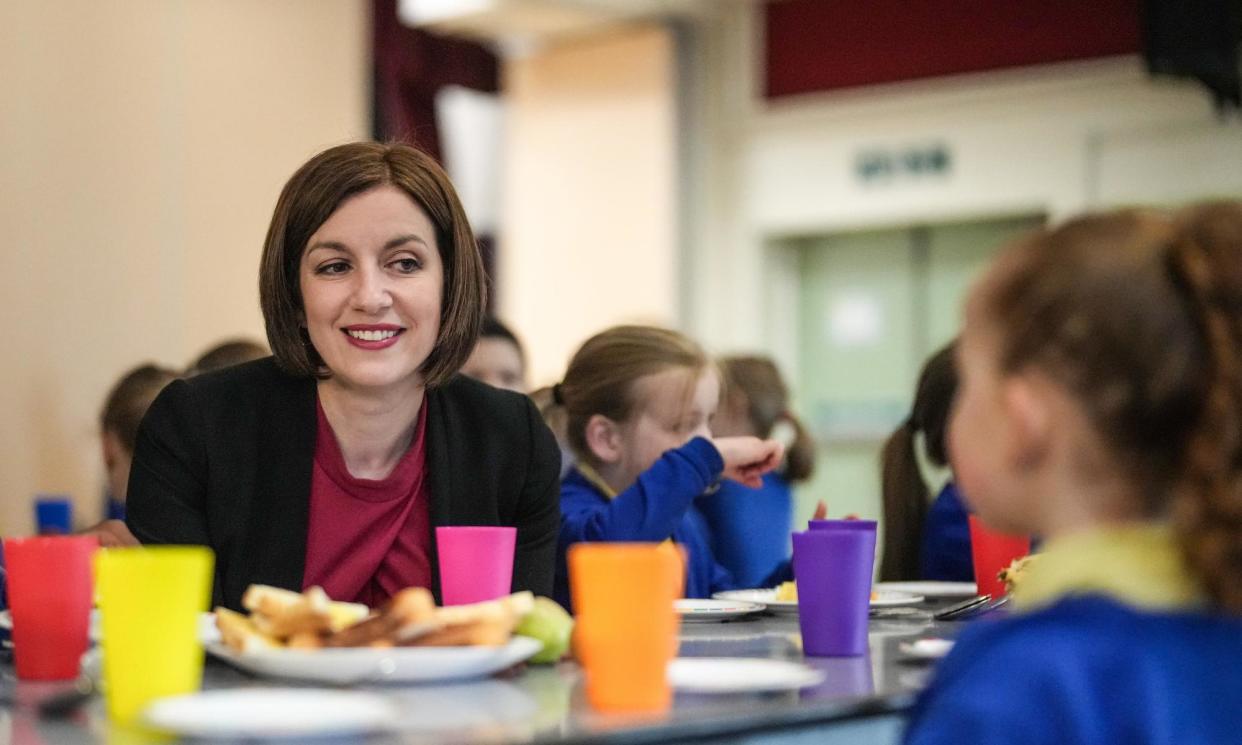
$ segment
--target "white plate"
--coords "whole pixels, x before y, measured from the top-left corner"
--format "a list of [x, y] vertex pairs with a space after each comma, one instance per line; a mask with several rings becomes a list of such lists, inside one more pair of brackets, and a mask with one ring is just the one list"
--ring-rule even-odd
[[946, 656], [955, 643], [951, 640], [939, 638], [924, 638], [907, 643], [902, 643], [898, 645], [900, 651], [907, 656], [922, 659], [934, 660]]
[[680, 614], [682, 622], [710, 622], [728, 620], [747, 616], [764, 610], [765, 606], [761, 603], [736, 600], [708, 599], [679, 599], [674, 602], [676, 611]]
[[219, 690], [159, 699], [143, 712], [146, 723], [157, 730], [189, 737], [214, 738], [297, 738], [353, 735], [394, 730], [399, 715], [392, 703], [377, 694], [349, 691], [276, 688], [250, 688], [241, 690]]
[[675, 690], [696, 693], [726, 693], [794, 690], [817, 685], [825, 679], [824, 673], [801, 664], [788, 661], [758, 658], [691, 658], [676, 658], [668, 665], [668, 681]]
[[921, 602], [925, 599], [923, 595], [915, 594], [884, 589], [875, 589], [874, 596], [870, 601], [870, 607], [874, 608], [881, 607], [889, 607], [911, 605]]
[[[215, 614], [203, 612], [199, 617], [199, 639], [205, 644], [217, 642], [220, 640], [220, 635], [215, 623]], [[102, 636], [102, 620], [99, 609], [92, 609], [89, 622], [88, 635], [91, 642], [98, 643]], [[10, 611], [6, 609], [0, 612], [0, 629], [12, 630], [12, 619]]]
[[[776, 593], [774, 589], [761, 589], [755, 589], [724, 591], [715, 593], [713, 597], [726, 600], [746, 601], [763, 604], [771, 611], [779, 615], [796, 615], [798, 611], [798, 601], [784, 601], [775, 599]], [[888, 590], [876, 590], [876, 597], [870, 601], [870, 607], [884, 607], [910, 605], [923, 601], [924, 596]]]
[[542, 643], [529, 637], [514, 636], [506, 646], [355, 648], [340, 648], [309, 650], [287, 649], [266, 650], [240, 654], [220, 643], [206, 645], [207, 652], [243, 670], [257, 675], [338, 684], [399, 682], [437, 682], [485, 677], [528, 659], [542, 648]]
[[714, 593], [713, 597], [717, 599], [758, 603], [766, 606], [767, 610], [779, 615], [796, 615], [798, 611], [797, 601], [791, 601], [777, 600], [775, 589], [766, 588], [733, 590]]
[[904, 582], [879, 582], [874, 585], [874, 589], [878, 591], [891, 591], [911, 593], [933, 598], [971, 597], [977, 594], [976, 584], [972, 582], [918, 581], [906, 581]]

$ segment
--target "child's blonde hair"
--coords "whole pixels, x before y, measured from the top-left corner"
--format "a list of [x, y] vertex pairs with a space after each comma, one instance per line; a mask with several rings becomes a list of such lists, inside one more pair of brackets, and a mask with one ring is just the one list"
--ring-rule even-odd
[[[617, 422], [627, 421], [639, 403], [634, 393], [634, 385], [641, 377], [680, 367], [697, 376], [710, 367], [711, 362], [701, 347], [687, 336], [672, 330], [648, 326], [628, 325], [610, 328], [588, 339], [572, 357], [562, 383], [555, 387], [554, 396], [557, 404], [563, 407], [566, 415], [566, 432], [570, 446], [581, 460], [599, 465], [586, 440], [586, 426], [592, 416], [597, 413]], [[545, 410], [545, 416], [555, 412]]]
[[1152, 212], [1127, 211], [1081, 218], [1054, 229], [1042, 230], [1021, 241], [998, 262], [978, 295], [983, 315], [998, 333], [998, 362], [1003, 374], [1034, 367], [1064, 386], [1083, 406], [1089, 421], [1135, 486], [1149, 517], [1171, 517], [1189, 567], [1201, 580], [1212, 602], [1224, 611], [1242, 612], [1242, 240], [1242, 203], [1217, 203], [1194, 208], [1172, 217]]

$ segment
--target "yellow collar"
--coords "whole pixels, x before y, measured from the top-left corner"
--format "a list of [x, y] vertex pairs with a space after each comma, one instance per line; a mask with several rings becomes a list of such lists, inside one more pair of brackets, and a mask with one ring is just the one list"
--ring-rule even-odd
[[573, 465], [585, 479], [595, 488], [602, 493], [605, 498], [611, 501], [617, 496], [617, 492], [610, 487], [596, 470], [588, 464], [580, 460]]
[[1074, 534], [1049, 541], [1040, 555], [1028, 568], [1013, 594], [1014, 603], [1020, 610], [1028, 610], [1051, 604], [1066, 595], [1088, 593], [1103, 594], [1130, 605], [1149, 610], [1171, 610], [1191, 608], [1202, 605], [1204, 598], [1200, 583], [1187, 571], [1170, 525], [1145, 521]]

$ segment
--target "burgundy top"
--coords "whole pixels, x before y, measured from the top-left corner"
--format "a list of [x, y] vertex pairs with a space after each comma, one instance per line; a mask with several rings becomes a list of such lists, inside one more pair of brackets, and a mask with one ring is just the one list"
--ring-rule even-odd
[[335, 436], [318, 400], [317, 409], [318, 428], [314, 451], [303, 587], [320, 585], [332, 599], [364, 603], [375, 608], [398, 591], [411, 586], [431, 587], [430, 487], [426, 477], [425, 459], [426, 403], [424, 399], [411, 445], [387, 478], [376, 480], [356, 478], [349, 473]]

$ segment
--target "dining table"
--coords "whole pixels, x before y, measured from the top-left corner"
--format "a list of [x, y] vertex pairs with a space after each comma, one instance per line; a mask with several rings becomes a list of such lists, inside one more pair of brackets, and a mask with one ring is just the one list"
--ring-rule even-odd
[[[870, 619], [867, 654], [856, 657], [810, 657], [803, 655], [797, 616], [763, 613], [721, 622], [682, 622], [679, 631], [679, 658], [733, 658], [795, 661], [823, 674], [818, 683], [797, 689], [768, 691], [728, 690], [713, 692], [676, 691], [670, 711], [658, 714], [632, 715], [595, 712], [586, 701], [582, 669], [570, 659], [553, 665], [522, 665], [485, 679], [453, 683], [353, 686], [389, 698], [401, 715], [392, 731], [356, 738], [314, 740], [441, 745], [452, 743], [802, 743], [894, 743], [900, 740], [905, 711], [926, 684], [935, 662], [909, 653], [911, 641], [930, 638], [953, 639], [964, 623], [933, 620], [928, 612], [936, 603], [925, 603], [903, 616]], [[133, 745], [172, 741], [165, 735], [111, 726], [101, 696], [90, 697], [78, 708], [52, 716], [40, 711], [40, 702], [64, 692], [68, 684], [17, 681], [10, 657], [0, 668], [0, 742], [18, 745], [97, 743]], [[239, 691], [298, 684], [252, 676], [208, 656], [202, 689]]]

